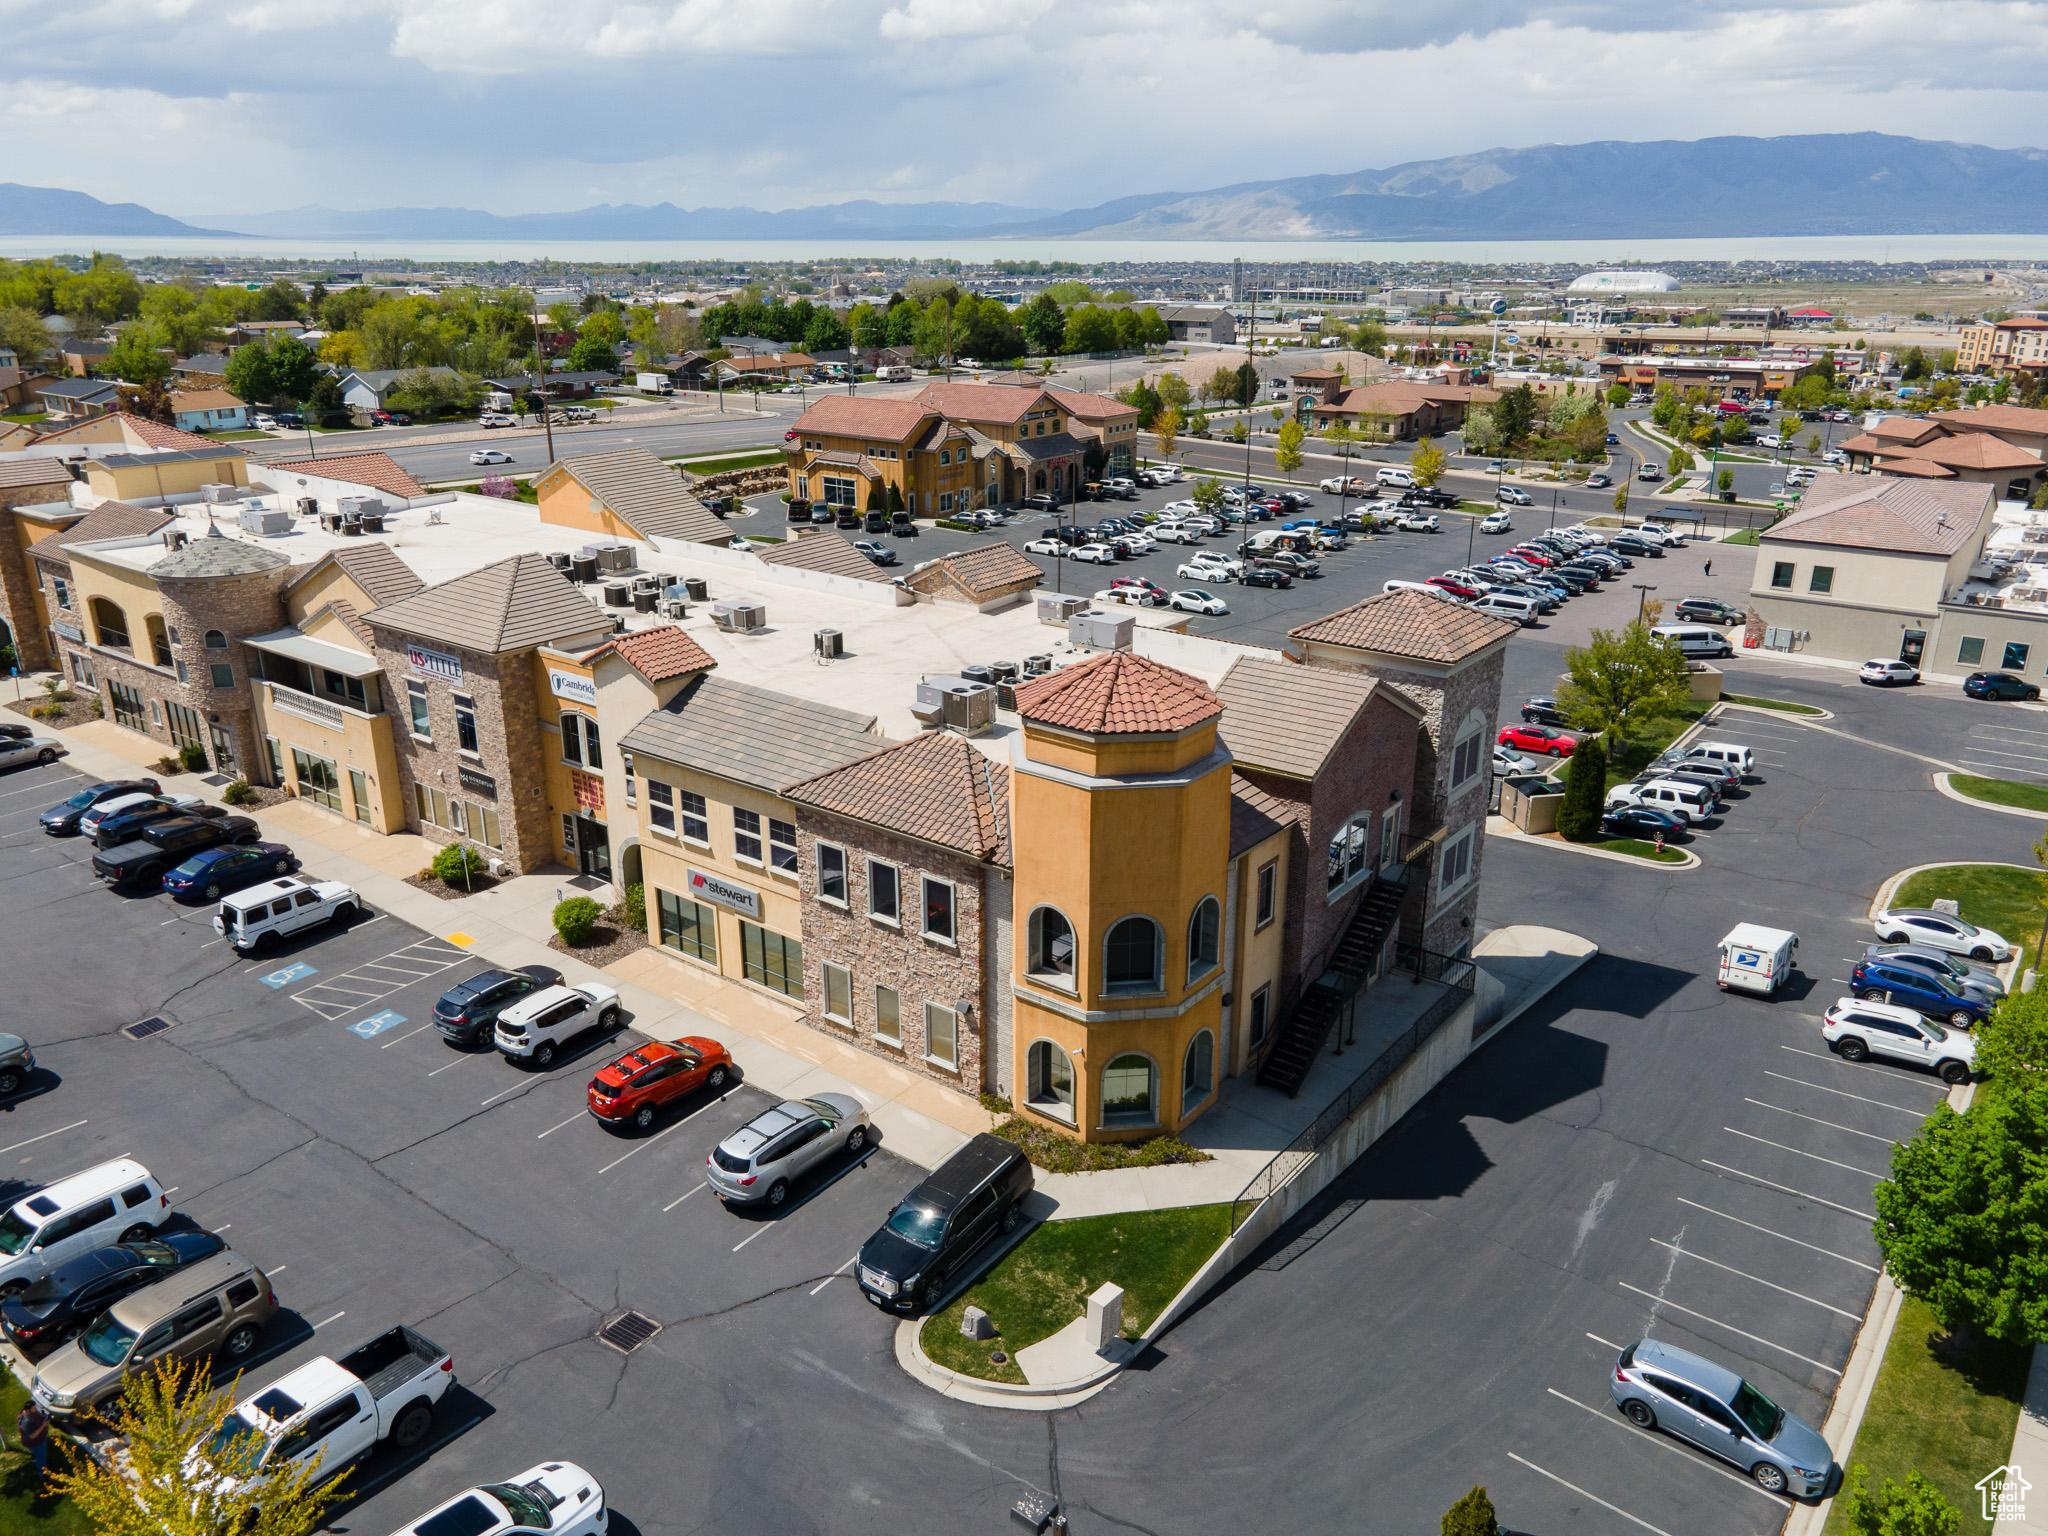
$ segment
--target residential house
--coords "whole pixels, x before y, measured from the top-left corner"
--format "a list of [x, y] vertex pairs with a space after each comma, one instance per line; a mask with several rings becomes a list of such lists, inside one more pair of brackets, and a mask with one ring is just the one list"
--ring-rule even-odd
[[47, 416], [61, 420], [85, 419], [118, 409], [121, 400], [118, 387], [109, 381], [78, 376], [55, 379], [41, 385], [35, 390], [36, 402]]
[[806, 353], [776, 351], [763, 354], [738, 353], [721, 360], [716, 366], [716, 376], [726, 384], [756, 384], [766, 382], [787, 383], [805, 376], [816, 367], [816, 360]]
[[25, 369], [10, 365], [0, 366], [0, 406], [9, 412], [21, 412], [30, 409], [41, 388], [56, 381], [54, 377], [38, 369]]
[[74, 337], [58, 339], [54, 345], [55, 357], [62, 372], [75, 378], [85, 378], [96, 373], [112, 349], [112, 343], [102, 340], [85, 340]]
[[1312, 409], [1319, 427], [1344, 420], [1365, 440], [1407, 441], [1440, 435], [1460, 428], [1470, 407], [1497, 402], [1499, 393], [1483, 386], [1420, 380], [1391, 380], [1333, 391]]
[[227, 360], [227, 353], [214, 352], [194, 355], [174, 363], [172, 370], [173, 388], [216, 388], [224, 383]]
[[227, 390], [215, 388], [177, 389], [171, 395], [173, 424], [181, 430], [193, 432], [245, 430], [249, 425], [249, 410], [242, 400]]
[[[400, 381], [412, 373], [422, 371], [414, 369], [387, 369], [383, 370], [351, 370], [342, 375], [339, 385], [343, 402], [352, 413], [367, 414], [385, 408], [387, 398]], [[436, 365], [423, 371], [451, 381], [459, 381], [461, 376], [452, 368]]]
[[1167, 326], [1171, 340], [1178, 343], [1208, 343], [1228, 346], [1236, 343], [1235, 321], [1231, 311], [1221, 306], [1186, 304], [1159, 304], [1153, 306]]
[[619, 374], [609, 371], [564, 371], [542, 374], [520, 371], [509, 371], [483, 380], [488, 388], [505, 391], [523, 400], [528, 393], [537, 393], [549, 401], [580, 400], [592, 398], [604, 387], [618, 382]]

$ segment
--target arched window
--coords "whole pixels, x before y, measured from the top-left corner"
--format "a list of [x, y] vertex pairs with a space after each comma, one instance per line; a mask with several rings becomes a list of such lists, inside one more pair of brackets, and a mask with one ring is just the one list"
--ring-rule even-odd
[[1367, 873], [1371, 812], [1362, 812], [1348, 820], [1333, 836], [1328, 843], [1326, 883], [1327, 893], [1332, 897], [1350, 888]]
[[1122, 919], [1109, 930], [1105, 943], [1104, 992], [1158, 992], [1163, 986], [1163, 945], [1160, 926], [1149, 917], [1133, 916]]
[[1027, 927], [1027, 971], [1034, 978], [1072, 986], [1075, 974], [1075, 941], [1071, 923], [1056, 909], [1042, 905], [1031, 912]]
[[1219, 902], [1213, 897], [1204, 897], [1197, 905], [1189, 921], [1187, 980], [1191, 984], [1217, 967], [1220, 959], [1221, 912]]
[[204, 632], [203, 640], [204, 648], [210, 651], [224, 651], [228, 649], [228, 640], [224, 633], [216, 629], [210, 629]]
[[1182, 1117], [1209, 1097], [1215, 1086], [1215, 1037], [1211, 1031], [1203, 1030], [1190, 1042], [1184, 1061], [1180, 1106]]
[[101, 646], [125, 651], [132, 649], [124, 611], [117, 605], [103, 598], [96, 597], [91, 600], [90, 610], [97, 641]]
[[159, 614], [146, 615], [145, 622], [152, 658], [157, 666], [168, 669], [172, 667], [174, 659], [165, 623]]
[[1071, 1122], [1074, 1118], [1075, 1077], [1071, 1059], [1061, 1047], [1049, 1040], [1037, 1040], [1031, 1045], [1027, 1054], [1028, 1103], [1034, 1110]]
[[1103, 1071], [1101, 1085], [1102, 1123], [1108, 1127], [1155, 1124], [1157, 1120], [1157, 1073], [1151, 1058], [1137, 1053], [1129, 1053], [1113, 1058]]

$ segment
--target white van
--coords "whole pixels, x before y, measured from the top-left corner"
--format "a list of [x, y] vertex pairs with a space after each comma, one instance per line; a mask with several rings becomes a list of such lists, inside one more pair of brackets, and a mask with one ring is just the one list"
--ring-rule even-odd
[[1683, 537], [1669, 526], [1650, 522], [1645, 522], [1627, 530], [1633, 536], [1661, 547], [1674, 548], [1682, 544]]
[[312, 882], [291, 876], [255, 885], [223, 897], [212, 923], [215, 931], [228, 939], [237, 952], [248, 953], [265, 944], [325, 923], [349, 921], [361, 907], [355, 891], [339, 881]]
[[1752, 750], [1745, 746], [1731, 743], [1701, 740], [1691, 743], [1685, 750], [1684, 757], [1686, 761], [1706, 762], [1730, 768], [1746, 779], [1754, 775], [1754, 756]]
[[1714, 800], [1712, 792], [1704, 786], [1680, 780], [1660, 779], [1619, 785], [1608, 792], [1606, 803], [1608, 810], [1623, 805], [1638, 805], [1669, 811], [1679, 816], [1689, 825], [1701, 822], [1713, 814]]
[[1536, 624], [1540, 609], [1533, 599], [1505, 592], [1491, 591], [1484, 594], [1471, 605], [1475, 610], [1516, 621], [1526, 627]]
[[1376, 481], [1381, 486], [1404, 489], [1413, 488], [1416, 483], [1411, 469], [1405, 466], [1386, 466], [1377, 470]]
[[1799, 939], [1792, 932], [1739, 922], [1720, 942], [1717, 983], [1721, 990], [1744, 990], [1768, 996], [1779, 990], [1792, 976]]
[[107, 1162], [30, 1191], [0, 1214], [0, 1294], [34, 1282], [70, 1259], [102, 1246], [150, 1237], [172, 1212], [165, 1190], [140, 1163], [124, 1158]]
[[1688, 659], [1727, 657], [1734, 655], [1733, 647], [1724, 630], [1717, 627], [1683, 624], [1658, 624], [1651, 629], [1652, 635], [1677, 649]]

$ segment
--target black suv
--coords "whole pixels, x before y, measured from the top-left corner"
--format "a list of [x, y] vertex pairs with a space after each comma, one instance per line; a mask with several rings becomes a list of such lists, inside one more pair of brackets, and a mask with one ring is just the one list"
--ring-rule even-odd
[[869, 1300], [887, 1310], [913, 1315], [939, 1300], [993, 1235], [1014, 1230], [1023, 1218], [1022, 1202], [1034, 1186], [1031, 1167], [1019, 1146], [986, 1133], [978, 1134], [930, 1174], [900, 1202], [884, 1224], [860, 1248], [856, 1269], [858, 1284]]
[[1532, 696], [1525, 701], [1519, 712], [1524, 723], [1539, 724], [1564, 728], [1569, 723], [1558, 707], [1554, 698], [1547, 696]]
[[138, 885], [157, 890], [165, 873], [194, 854], [222, 844], [254, 842], [260, 835], [260, 826], [248, 816], [215, 814], [211, 817], [191, 814], [164, 817], [139, 828], [130, 840], [97, 851], [91, 861], [95, 876], [116, 889]]
[[529, 966], [517, 970], [487, 969], [452, 987], [435, 1003], [434, 1025], [446, 1041], [465, 1046], [492, 1045], [497, 1016], [507, 1007], [538, 990], [560, 984], [561, 974], [545, 966]]
[[160, 796], [108, 817], [100, 822], [95, 833], [95, 846], [105, 851], [135, 840], [145, 826], [174, 817], [220, 818], [228, 814], [222, 807], [200, 804], [184, 804]]

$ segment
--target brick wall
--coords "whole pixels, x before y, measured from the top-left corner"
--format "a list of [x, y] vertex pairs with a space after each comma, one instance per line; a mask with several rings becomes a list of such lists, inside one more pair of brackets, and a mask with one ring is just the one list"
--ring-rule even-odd
[[[4, 619], [12, 635], [22, 671], [42, 670], [52, 665], [49, 643], [35, 597], [38, 580], [34, 564], [23, 548], [23, 531], [12, 511], [0, 510], [0, 620]], [[53, 499], [46, 486], [0, 491], [0, 509], [30, 500], [43, 501]]]

